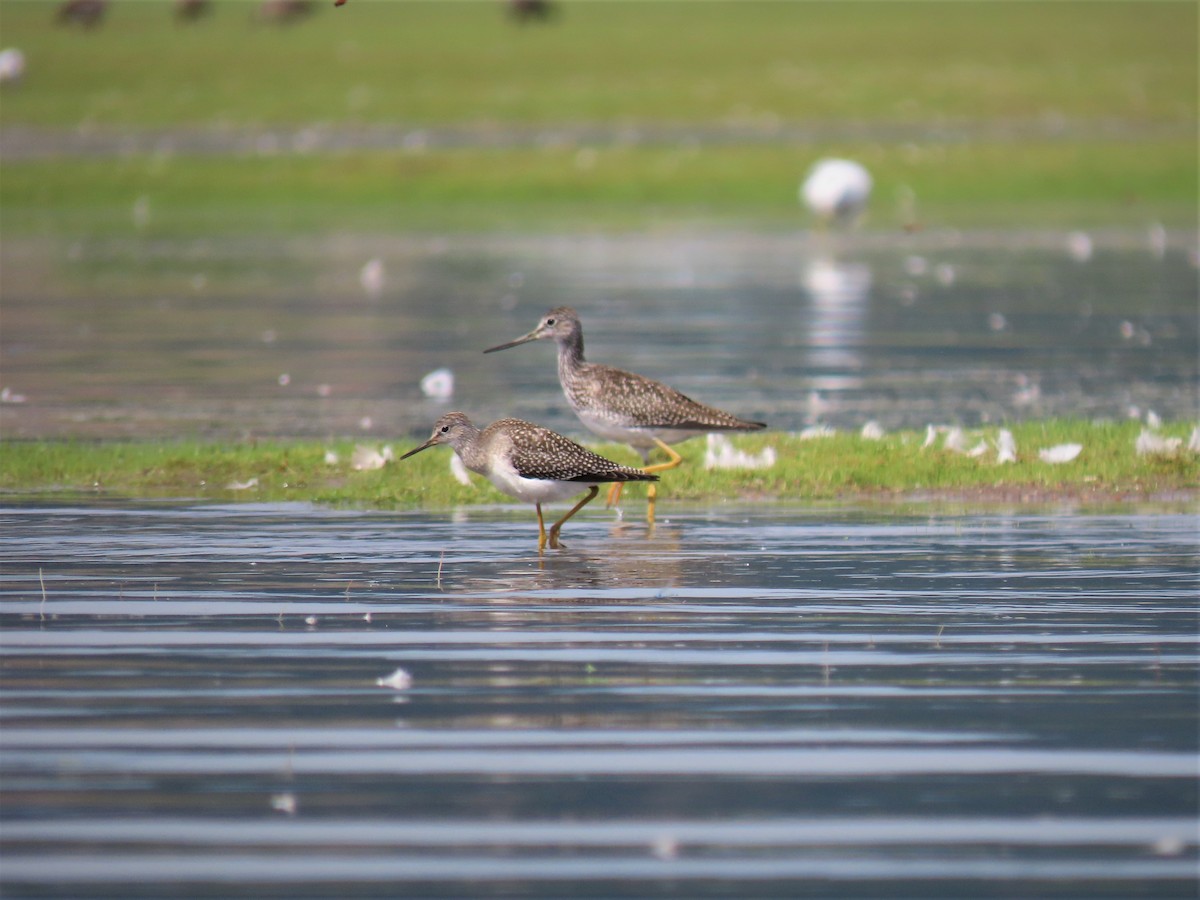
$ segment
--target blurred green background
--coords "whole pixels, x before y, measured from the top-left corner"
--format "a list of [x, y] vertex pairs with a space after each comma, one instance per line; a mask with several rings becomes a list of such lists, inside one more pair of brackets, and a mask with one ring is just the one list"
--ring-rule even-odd
[[[799, 178], [817, 157], [840, 154], [861, 160], [875, 175], [876, 193], [867, 229], [1010, 227], [1195, 227], [1197, 211], [1197, 4], [1193, 2], [559, 2], [550, 20], [517, 24], [503, 2], [328, 1], [289, 26], [259, 22], [258, 3], [213, 0], [211, 13], [188, 25], [175, 20], [168, 0], [114, 0], [103, 23], [92, 30], [55, 24], [55, 2], [1, 0], [0, 45], [19, 47], [28, 58], [25, 78], [3, 88], [0, 233], [78, 238], [143, 233], [170, 235], [473, 231], [640, 230], [688, 227], [791, 229], [808, 225], [795, 197]], [[141, 224], [129, 210], [146, 197], [155, 215]]]

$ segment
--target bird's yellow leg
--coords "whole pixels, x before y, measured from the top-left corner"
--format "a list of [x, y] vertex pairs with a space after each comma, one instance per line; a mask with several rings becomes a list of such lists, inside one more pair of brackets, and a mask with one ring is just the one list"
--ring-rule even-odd
[[559, 549], [560, 547], [558, 536], [564, 523], [577, 513], [580, 509], [597, 496], [599, 489], [597, 485], [592, 485], [586, 496], [583, 498], [559, 520], [552, 525], [549, 532], [549, 546], [553, 549]]
[[538, 545], [539, 553], [543, 551], [547, 542], [547, 538], [542, 511], [540, 502], [535, 505], [539, 528], [539, 534]]
[[606, 498], [606, 508], [610, 508], [616, 505], [619, 501], [622, 492], [623, 482], [613, 482], [610, 486]]
[[655, 444], [667, 454], [669, 458], [667, 462], [646, 466], [642, 469], [645, 473], [650, 474], [670, 469], [679, 466], [682, 462], [682, 457], [669, 446], [660, 439], [656, 438], [654, 440]]

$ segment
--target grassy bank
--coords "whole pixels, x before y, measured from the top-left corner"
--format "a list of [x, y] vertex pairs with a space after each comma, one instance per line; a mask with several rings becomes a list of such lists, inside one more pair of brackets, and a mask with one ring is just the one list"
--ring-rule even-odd
[[[801, 174], [814, 157], [835, 153], [858, 157], [877, 179], [871, 228], [893, 229], [915, 217], [927, 227], [1144, 227], [1149, 222], [1194, 229], [1196, 207], [1197, 7], [1191, 3], [564, 3], [556, 22], [521, 28], [505, 20], [500, 3], [351, 3], [338, 10], [320, 4], [312, 21], [281, 29], [250, 22], [254, 4], [217, 4], [213, 16], [188, 28], [173, 23], [166, 2], [115, 4], [105, 26], [89, 34], [53, 26], [50, 3], [4, 0], [4, 42], [22, 47], [30, 60], [24, 84], [5, 92], [0, 124], [88, 134], [183, 128], [218, 135], [233, 129], [462, 128], [482, 134], [527, 129], [515, 146], [410, 147], [371, 151], [198, 155], [183, 142], [166, 140], [161, 151], [4, 160], [2, 233], [62, 236], [360, 233], [447, 230], [643, 229], [672, 224], [773, 228], [802, 225], [794, 194]], [[562, 125], [596, 128], [600, 138], [561, 140], [537, 131]], [[626, 136], [661, 126], [680, 129], [671, 140], [641, 142]], [[133, 223], [138, 201], [150, 214]]]
[[[1100, 502], [1155, 500], [1195, 501], [1200, 484], [1200, 463], [1186, 445], [1193, 425], [1185, 422], [1163, 425], [1160, 436], [1181, 438], [1184, 448], [1168, 454], [1138, 454], [1134, 448], [1142, 427], [1138, 422], [1095, 423], [1068, 421], [1029, 422], [1011, 427], [1017, 450], [1016, 462], [997, 462], [998, 428], [967, 431], [963, 448], [986, 447], [979, 457], [946, 447], [945, 433], [926, 446], [926, 433], [896, 432], [874, 441], [849, 432], [808, 439], [776, 433], [738, 437], [734, 446], [753, 457], [772, 447], [777, 462], [760, 469], [705, 469], [705, 441], [697, 439], [680, 446], [685, 465], [664, 474], [659, 496], [681, 501], [963, 498], [979, 502], [1040, 502], [1062, 498]], [[8, 442], [1, 445], [0, 489], [11, 498], [46, 498], [72, 492], [114, 498], [288, 500], [373, 508], [444, 507], [463, 504], [511, 502], [478, 476], [466, 487], [451, 477], [448, 449], [431, 450], [404, 462], [391, 462], [376, 470], [357, 471], [353, 467], [354, 444], [301, 442], [242, 445], [191, 443], [92, 443], [64, 442]], [[1038, 451], [1064, 443], [1079, 443], [1083, 449], [1073, 461], [1056, 465], [1041, 460]], [[637, 459], [630, 449], [607, 444], [596, 449], [610, 457], [632, 463]], [[642, 492], [631, 489], [625, 505], [641, 504]], [[393, 449], [396, 458], [408, 447], [397, 444]]]

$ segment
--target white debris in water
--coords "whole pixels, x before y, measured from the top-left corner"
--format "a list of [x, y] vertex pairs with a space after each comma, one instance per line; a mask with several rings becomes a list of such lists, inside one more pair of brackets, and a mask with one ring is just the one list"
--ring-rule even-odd
[[270, 799], [270, 805], [272, 810], [289, 815], [295, 815], [298, 808], [298, 802], [295, 794], [289, 792], [272, 795]]
[[1017, 378], [1018, 388], [1012, 396], [1012, 404], [1019, 408], [1035, 405], [1040, 401], [1041, 397], [1040, 385], [1026, 375], [1022, 374]]
[[1154, 841], [1150, 848], [1151, 851], [1154, 855], [1162, 857], [1169, 857], [1181, 855], [1185, 851], [1187, 843], [1183, 837], [1175, 834], [1165, 835]]
[[457, 454], [451, 452], [449, 465], [452, 476], [461, 484], [465, 486], [471, 486], [472, 483], [469, 472]]
[[259, 486], [259, 479], [256, 477], [252, 477], [245, 481], [237, 481], [231, 482], [226, 485], [226, 490], [237, 491], [247, 490]]
[[677, 839], [673, 835], [664, 833], [655, 837], [650, 846], [651, 853], [658, 859], [666, 861], [676, 859], [679, 853], [679, 844]]
[[373, 300], [378, 299], [382, 293], [385, 282], [385, 272], [382, 260], [376, 257], [371, 259], [362, 266], [359, 275], [360, 284], [368, 298]]
[[705, 469], [755, 469], [772, 467], [776, 461], [776, 453], [773, 447], [766, 447], [760, 454], [750, 454], [734, 448], [729, 438], [722, 434], [712, 433], [707, 435], [707, 444], [705, 462]]
[[998, 434], [997, 439], [997, 463], [1001, 464], [1015, 462], [1017, 458], [1017, 450], [1015, 440], [1011, 432], [1006, 429], [1001, 429]]
[[443, 400], [449, 399], [453, 395], [455, 382], [453, 372], [447, 368], [440, 368], [425, 375], [420, 382], [420, 387], [424, 395], [432, 399]]
[[1067, 463], [1075, 459], [1083, 449], [1082, 445], [1077, 443], [1066, 443], [1039, 450], [1039, 458], [1046, 463], [1055, 464]]
[[376, 680], [376, 684], [381, 687], [385, 687], [397, 690], [406, 690], [412, 686], [412, 677], [407, 671], [401, 668], [398, 668], [387, 676]]
[[1086, 232], [1076, 231], [1067, 236], [1067, 251], [1070, 257], [1077, 262], [1085, 262], [1091, 259], [1094, 249], [1092, 239]]
[[1163, 437], [1150, 428], [1143, 428], [1135, 442], [1135, 453], [1140, 456], [1175, 456], [1183, 444], [1183, 439], [1179, 437]]
[[304, 620], [306, 625], [310, 627], [314, 627], [318, 624], [319, 618], [315, 615], [308, 615]]
[[290, 375], [287, 373], [283, 373], [279, 375], [277, 380], [279, 385], [285, 387], [290, 384]]
[[956, 270], [953, 265], [946, 263], [941, 263], [935, 269], [935, 278], [943, 287], [949, 287], [953, 285], [957, 276]]
[[797, 436], [801, 440], [805, 440], [826, 438], [834, 436], [836, 432], [834, 428], [824, 425], [812, 425], [802, 430]]
[[25, 395], [14, 392], [11, 388], [7, 386], [0, 390], [0, 403], [5, 403], [16, 404], [25, 403], [27, 399]]
[[928, 267], [928, 263], [926, 259], [918, 255], [910, 255], [904, 261], [904, 268], [906, 273], [910, 276], [917, 277], [926, 274]]
[[863, 439], [875, 441], [881, 440], [885, 434], [883, 427], [876, 420], [871, 420], [864, 424], [861, 430], [860, 435]]
[[365, 445], [357, 445], [352, 453], [351, 464], [352, 468], [359, 471], [380, 469], [389, 462], [394, 461], [394, 452], [390, 444], [378, 449]]
[[332, 386], [326, 383], [317, 384], [316, 392], [319, 397], [326, 398], [331, 396], [333, 391]]

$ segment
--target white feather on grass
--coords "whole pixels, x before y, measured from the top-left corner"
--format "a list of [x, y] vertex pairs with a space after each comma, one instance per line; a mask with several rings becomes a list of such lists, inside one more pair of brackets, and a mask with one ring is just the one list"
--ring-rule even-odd
[[751, 454], [734, 448], [729, 438], [721, 434], [712, 433], [707, 436], [707, 445], [704, 465], [706, 469], [755, 469], [772, 467], [778, 459], [773, 447], [766, 447], [760, 454]]
[[1043, 461], [1050, 464], [1062, 464], [1074, 460], [1081, 452], [1083, 448], [1082, 444], [1074, 443], [1065, 443], [1039, 450], [1039, 458]]

